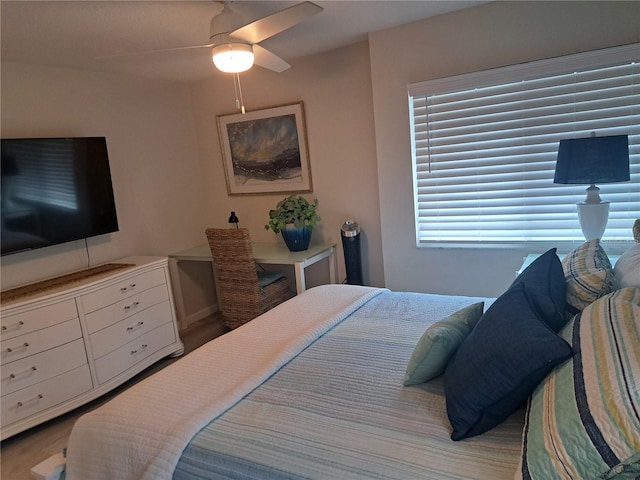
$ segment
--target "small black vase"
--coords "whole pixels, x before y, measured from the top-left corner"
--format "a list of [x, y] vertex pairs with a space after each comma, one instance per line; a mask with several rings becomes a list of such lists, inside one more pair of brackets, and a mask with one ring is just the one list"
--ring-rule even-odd
[[290, 251], [303, 251], [308, 249], [311, 237], [311, 229], [304, 227], [298, 229], [293, 227], [288, 227], [281, 230], [282, 237]]

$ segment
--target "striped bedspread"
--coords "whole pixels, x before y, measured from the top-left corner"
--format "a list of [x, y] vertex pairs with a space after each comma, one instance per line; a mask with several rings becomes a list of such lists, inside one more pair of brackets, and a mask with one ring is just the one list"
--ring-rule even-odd
[[67, 452], [66, 480], [160, 480], [171, 479], [182, 452], [196, 433], [259, 386], [321, 336], [370, 299], [382, 293], [383, 289], [358, 286], [327, 285], [309, 290], [276, 307], [250, 323], [207, 343], [166, 368], [128, 389], [104, 405], [79, 418], [70, 435]]
[[214, 479], [439, 479], [512, 479], [518, 465], [523, 425], [523, 412], [519, 412], [490, 432], [461, 442], [451, 442], [442, 383], [440, 378], [423, 385], [403, 388], [402, 381], [408, 360], [416, 343], [428, 325], [465, 306], [484, 299], [408, 293], [385, 292], [372, 299], [318, 339], [246, 397], [200, 431], [185, 449], [173, 475], [175, 480]]

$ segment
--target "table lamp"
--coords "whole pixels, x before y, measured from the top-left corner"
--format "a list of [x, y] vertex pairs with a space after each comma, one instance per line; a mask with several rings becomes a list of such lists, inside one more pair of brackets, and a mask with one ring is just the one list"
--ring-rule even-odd
[[239, 228], [238, 226], [239, 220], [235, 213], [235, 211], [231, 211], [231, 214], [229, 218], [228, 223], [231, 225], [235, 225], [236, 230], [237, 229]]
[[599, 189], [595, 184], [630, 181], [628, 135], [616, 135], [599, 137], [593, 136], [585, 138], [560, 140], [554, 179], [554, 183], [563, 184], [576, 184], [591, 185], [586, 189], [587, 195], [585, 200], [577, 204], [579, 222], [586, 240], [600, 239], [605, 231], [609, 212], [609, 202], [601, 199], [599, 195]]

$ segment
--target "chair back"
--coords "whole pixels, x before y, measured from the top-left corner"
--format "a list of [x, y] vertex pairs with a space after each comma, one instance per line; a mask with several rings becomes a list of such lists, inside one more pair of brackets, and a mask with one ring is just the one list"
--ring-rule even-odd
[[222, 229], [210, 228], [205, 231], [211, 251], [219, 283], [222, 290], [229, 287], [235, 289], [250, 290], [255, 292], [259, 290], [258, 280], [255, 262], [253, 256], [249, 232], [246, 228], [232, 229]]
[[223, 313], [223, 322], [230, 328], [237, 328], [295, 295], [289, 288], [287, 279], [283, 276], [264, 283], [260, 286], [248, 230], [244, 228], [236, 229], [210, 229], [205, 230], [214, 262], [217, 284], [219, 288], [220, 297], [218, 301]]

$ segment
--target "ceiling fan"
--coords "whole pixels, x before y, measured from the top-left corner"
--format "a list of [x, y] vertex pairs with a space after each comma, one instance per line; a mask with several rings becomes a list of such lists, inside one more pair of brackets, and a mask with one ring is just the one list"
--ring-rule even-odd
[[247, 24], [243, 24], [243, 18], [230, 7], [229, 2], [222, 1], [222, 12], [213, 17], [210, 24], [210, 44], [179, 47], [132, 53], [103, 56], [97, 58], [108, 58], [204, 48], [211, 48], [212, 59], [215, 66], [221, 71], [235, 74], [248, 70], [255, 64], [278, 73], [290, 68], [289, 64], [281, 58], [263, 47], [258, 43], [290, 28], [323, 10], [323, 8], [309, 1], [305, 1], [261, 18]]
[[242, 25], [242, 17], [232, 10], [228, 2], [223, 2], [223, 8], [221, 13], [213, 17], [210, 24], [210, 43], [202, 46], [212, 48], [212, 56], [215, 66], [223, 72], [236, 73], [248, 70], [254, 63], [260, 66], [276, 72], [281, 72], [289, 68], [289, 64], [279, 57], [261, 46], [258, 43], [290, 28], [323, 10], [320, 6], [308, 1], [305, 1], [261, 18], [250, 23]]

